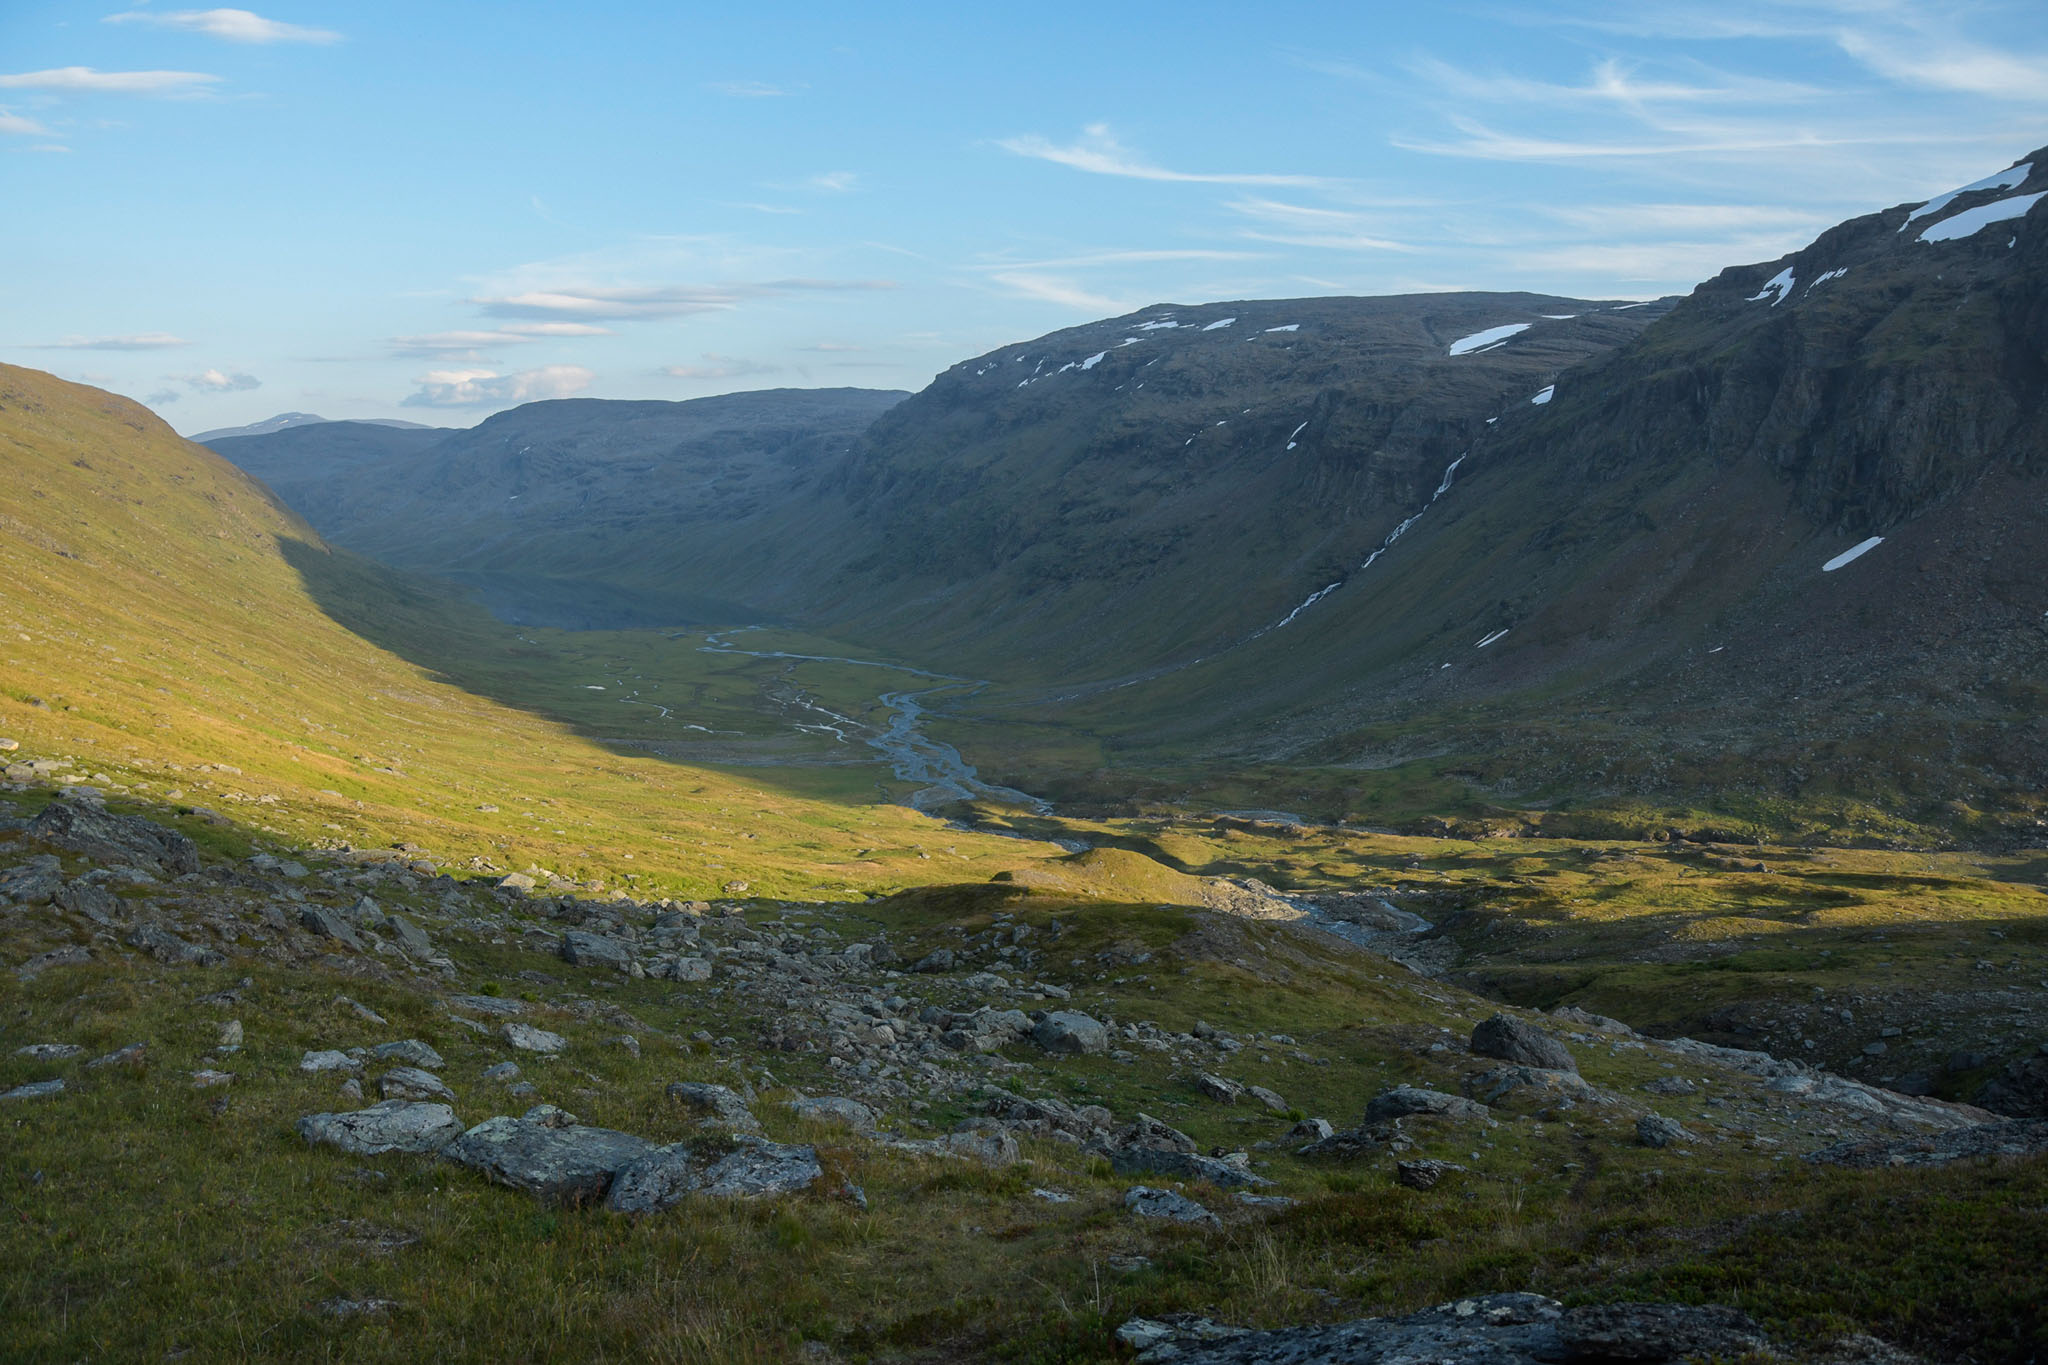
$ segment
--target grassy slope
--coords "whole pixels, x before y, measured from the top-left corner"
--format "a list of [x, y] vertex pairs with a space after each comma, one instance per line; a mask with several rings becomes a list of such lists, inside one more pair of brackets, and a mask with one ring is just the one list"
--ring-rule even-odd
[[[812, 895], [996, 870], [1017, 862], [1019, 845], [950, 832], [900, 807], [876, 804], [875, 766], [719, 768], [675, 763], [598, 737], [644, 743], [697, 738], [685, 723], [742, 731], [771, 758], [818, 759], [831, 741], [802, 737], [760, 692], [781, 667], [698, 653], [692, 641], [511, 631], [450, 593], [326, 548], [260, 486], [128, 401], [11, 366], [0, 371], [0, 735], [21, 741], [19, 757], [69, 756], [71, 770], [137, 797], [212, 806], [254, 834], [292, 842], [413, 843], [441, 860], [483, 859], [508, 870], [535, 864], [584, 881], [631, 879], [646, 894], [704, 895], [737, 878], [764, 894]], [[692, 700], [671, 725], [586, 687], [617, 662]], [[346, 629], [335, 617], [375, 629], [377, 645]], [[729, 743], [721, 753], [745, 761], [763, 756]]]

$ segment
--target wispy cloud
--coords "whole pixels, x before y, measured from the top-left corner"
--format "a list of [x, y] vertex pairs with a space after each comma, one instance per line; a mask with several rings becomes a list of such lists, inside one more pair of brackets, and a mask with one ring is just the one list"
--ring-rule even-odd
[[729, 97], [746, 99], [787, 97], [806, 87], [801, 85], [785, 86], [750, 80], [730, 80], [705, 83], [705, 89]]
[[173, 96], [203, 93], [207, 87], [220, 81], [222, 77], [213, 74], [173, 70], [101, 71], [88, 67], [75, 66], [21, 73], [0, 74], [0, 88]]
[[105, 23], [134, 23], [199, 33], [233, 42], [248, 44], [298, 43], [329, 44], [342, 41], [342, 34], [333, 31], [299, 26], [265, 18], [247, 10], [229, 8], [158, 13], [140, 8], [105, 16]]
[[564, 287], [528, 290], [496, 297], [486, 296], [470, 300], [489, 316], [509, 318], [598, 318], [624, 321], [672, 318], [732, 309], [747, 301], [782, 294], [821, 291], [894, 289], [894, 282], [885, 280], [840, 280], [795, 278], [755, 282], [637, 287]]
[[718, 380], [780, 372], [781, 366], [707, 352], [701, 358], [703, 363], [691, 365], [674, 365], [663, 367], [661, 373], [674, 378], [693, 380]]
[[192, 345], [190, 341], [169, 333], [151, 332], [125, 335], [94, 337], [71, 336], [59, 341], [43, 345], [40, 349], [94, 350], [109, 351], [141, 351], [177, 348]]
[[52, 132], [43, 125], [27, 117], [14, 114], [4, 109], [0, 109], [0, 134], [31, 136], [54, 136]]
[[1349, 209], [1316, 207], [1266, 198], [1250, 198], [1233, 201], [1226, 207], [1253, 223], [1240, 231], [1243, 236], [1261, 241], [1334, 250], [1388, 252], [1411, 252], [1417, 250], [1413, 245], [1382, 235], [1383, 223], [1380, 216]]
[[401, 401], [408, 406], [463, 408], [513, 404], [569, 397], [586, 390], [595, 377], [594, 372], [582, 366], [557, 364], [508, 374], [489, 369], [465, 369], [430, 371], [416, 379], [416, 391]]
[[390, 338], [393, 354], [402, 357], [421, 357], [455, 353], [473, 353], [486, 348], [524, 344], [553, 339], [615, 335], [612, 329], [588, 323], [543, 321], [510, 323], [494, 329], [457, 330]]
[[1186, 261], [1226, 261], [1258, 259], [1263, 253], [1239, 250], [1190, 248], [1186, 249], [1117, 249], [1080, 253], [1041, 260], [1004, 262], [1001, 268], [1030, 270], [1074, 268]]
[[1077, 142], [1061, 146], [1036, 133], [1002, 140], [996, 144], [1013, 154], [1054, 163], [1093, 174], [1163, 182], [1235, 185], [1255, 185], [1309, 187], [1332, 183], [1325, 177], [1284, 174], [1182, 172], [1154, 165], [1119, 144], [1106, 123], [1088, 125]]
[[1129, 312], [1136, 306], [1127, 301], [1109, 297], [1087, 289], [1074, 280], [1024, 271], [1002, 270], [989, 274], [991, 280], [1018, 295], [1097, 315]]
[[811, 176], [804, 183], [806, 188], [829, 193], [846, 193], [857, 187], [858, 174], [850, 171], [833, 171]]

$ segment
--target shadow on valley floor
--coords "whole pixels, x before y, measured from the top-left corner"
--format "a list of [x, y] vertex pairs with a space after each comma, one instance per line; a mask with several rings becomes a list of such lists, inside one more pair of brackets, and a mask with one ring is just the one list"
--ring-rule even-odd
[[[553, 721], [621, 754], [658, 758], [683, 767], [720, 769], [795, 798], [861, 804], [894, 799], [903, 790], [865, 747], [852, 746], [844, 758], [805, 740], [801, 727], [785, 718], [797, 689], [782, 685], [778, 701], [763, 695], [769, 675], [755, 659], [704, 654], [670, 637], [680, 628], [700, 632], [728, 623], [705, 620], [631, 632], [587, 631], [569, 649], [544, 646], [516, 626], [493, 615], [470, 586], [391, 568], [348, 550], [282, 538], [278, 546], [322, 611], [348, 631], [470, 694]], [[626, 697], [613, 683], [624, 669], [646, 667], [657, 660], [672, 676], [647, 686], [650, 700]], [[672, 710], [686, 706], [707, 724], [660, 726]], [[735, 734], [736, 725], [750, 721], [749, 734]], [[621, 701], [636, 708], [623, 720]]]

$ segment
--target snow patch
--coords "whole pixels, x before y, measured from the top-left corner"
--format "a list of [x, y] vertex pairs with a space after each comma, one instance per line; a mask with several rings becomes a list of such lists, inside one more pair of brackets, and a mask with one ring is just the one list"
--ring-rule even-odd
[[1771, 301], [1774, 307], [1783, 302], [1790, 296], [1796, 284], [1793, 268], [1787, 267], [1769, 280], [1758, 293], [1746, 300], [1752, 302], [1761, 301], [1775, 292], [1776, 297]]
[[1608, 311], [1623, 311], [1648, 306], [1650, 301], [1643, 301], [1618, 306]]
[[1502, 629], [1488, 635], [1476, 644], [1474, 648], [1484, 648], [1499, 640], [1509, 633], [1509, 629]]
[[1465, 336], [1453, 342], [1446, 352], [1450, 356], [1460, 356], [1491, 348], [1528, 329], [1533, 324], [1519, 323], [1503, 325]]
[[1900, 233], [1921, 217], [1939, 213], [1960, 196], [1980, 190], [2016, 188], [2028, 179], [2032, 170], [2032, 163], [2021, 163], [1932, 199], [1912, 211], [1900, 228]]
[[1182, 324], [1177, 321], [1169, 320], [1157, 320], [1138, 325], [1134, 330], [1145, 331], [1179, 328]]
[[1821, 572], [1832, 572], [1846, 566], [1883, 542], [1885, 538], [1880, 535], [1868, 538], [1824, 563]]
[[1812, 281], [1808, 286], [1808, 292], [1821, 285], [1848, 274], [1849, 267], [1840, 267], [1824, 273]]
[[1528, 401], [1533, 405], [1543, 405], [1549, 403], [1555, 394], [1555, 385], [1553, 384], [1542, 389]]
[[1573, 314], [1563, 314], [1559, 315], [1539, 315], [1546, 320], [1568, 320], [1576, 318], [1579, 315]]
[[1289, 333], [1299, 331], [1300, 324], [1297, 323], [1267, 328], [1263, 331], [1268, 334], [1275, 333]]
[[1232, 325], [1237, 319], [1233, 316], [1217, 320], [1208, 324], [1200, 329], [1205, 332], [1226, 328]]
[[2041, 200], [2048, 197], [2048, 191], [2030, 195], [2014, 196], [1960, 212], [1927, 228], [1917, 240], [1923, 243], [1961, 239], [1970, 236], [1995, 223], [2022, 218]]
[[1085, 371], [1092, 369], [1106, 357], [1107, 350], [1092, 355], [1081, 362], [1079, 368]]
[[1286, 444], [1286, 450], [1292, 450], [1296, 448], [1296, 439], [1309, 423], [1306, 419], [1289, 434]]

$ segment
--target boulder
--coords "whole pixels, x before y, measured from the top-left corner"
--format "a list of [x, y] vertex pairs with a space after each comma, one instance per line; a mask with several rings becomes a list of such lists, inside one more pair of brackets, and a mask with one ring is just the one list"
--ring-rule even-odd
[[170, 965], [217, 966], [226, 960], [221, 953], [189, 942], [153, 924], [138, 925], [124, 940], [160, 962]]
[[956, 956], [953, 950], [946, 948], [938, 948], [920, 959], [908, 969], [915, 973], [931, 973], [950, 970], [955, 966]]
[[0, 1101], [29, 1099], [49, 1097], [60, 1093], [66, 1088], [66, 1082], [60, 1078], [22, 1084], [0, 1092]]
[[1283, 1097], [1273, 1090], [1257, 1085], [1247, 1085], [1246, 1093], [1269, 1111], [1276, 1114], [1285, 1114], [1292, 1108]]
[[133, 865], [171, 875], [199, 871], [200, 863], [196, 845], [185, 835], [140, 817], [112, 814], [94, 802], [61, 799], [48, 804], [27, 827], [31, 837], [105, 863]]
[[746, 1100], [736, 1092], [722, 1085], [697, 1082], [676, 1082], [667, 1086], [667, 1095], [697, 1117], [701, 1127], [718, 1128], [741, 1133], [758, 1133], [759, 1125]]
[[1462, 1166], [1440, 1160], [1419, 1159], [1396, 1162], [1395, 1178], [1397, 1183], [1405, 1187], [1418, 1190], [1428, 1190], [1434, 1188], [1448, 1172], [1464, 1170]]
[[447, 998], [446, 1004], [451, 1008], [496, 1017], [515, 1017], [525, 1012], [527, 1006], [519, 1000], [487, 995], [454, 995]]
[[653, 1148], [618, 1171], [606, 1196], [606, 1207], [615, 1212], [631, 1214], [649, 1214], [667, 1211], [701, 1186], [702, 1180], [688, 1147], [682, 1144], [671, 1144]]
[[37, 1061], [52, 1061], [68, 1059], [82, 1054], [84, 1050], [81, 1046], [73, 1044], [51, 1043], [25, 1045], [15, 1050], [14, 1055]]
[[664, 963], [657, 973], [660, 978], [682, 983], [691, 983], [709, 981], [713, 974], [712, 963], [707, 958], [696, 956], [685, 956], [672, 959]]
[[381, 927], [397, 941], [402, 949], [411, 957], [424, 958], [432, 955], [433, 947], [430, 937], [415, 923], [404, 915], [392, 914], [382, 919]]
[[1575, 1060], [1562, 1044], [1539, 1028], [1506, 1014], [1496, 1014], [1475, 1027], [1470, 1044], [1473, 1054], [1532, 1067], [1576, 1073], [1578, 1068]]
[[567, 1045], [567, 1040], [560, 1035], [534, 1026], [510, 1020], [501, 1026], [499, 1032], [502, 1039], [510, 1046], [519, 1050], [544, 1054], [560, 1053]]
[[878, 1117], [873, 1110], [858, 1101], [841, 1097], [815, 1097], [790, 1100], [785, 1106], [799, 1118], [814, 1122], [840, 1126], [859, 1132], [872, 1132], [878, 1124]]
[[707, 1195], [737, 1198], [755, 1198], [802, 1192], [824, 1176], [814, 1148], [742, 1138], [742, 1145], [709, 1167], [703, 1175], [702, 1192]]
[[1234, 1104], [1245, 1093], [1244, 1086], [1209, 1073], [1198, 1073], [1193, 1080], [1193, 1088], [1206, 1097], [1222, 1104]]
[[1525, 1066], [1500, 1067], [1468, 1078], [1465, 1083], [1468, 1095], [1488, 1106], [1526, 1111], [1572, 1108], [1581, 1103], [1604, 1104], [1613, 1102], [1617, 1097], [1592, 1085], [1573, 1072]]
[[1198, 1154], [1159, 1148], [1130, 1147], [1111, 1152], [1109, 1157], [1113, 1170], [1120, 1174], [1157, 1174], [1188, 1180], [1204, 1180], [1223, 1188], [1260, 1186], [1274, 1183], [1230, 1161]]
[[302, 1057], [298, 1067], [302, 1072], [315, 1073], [330, 1071], [353, 1073], [362, 1070], [362, 1064], [348, 1053], [337, 1050], [308, 1050]]
[[1332, 1136], [1334, 1132], [1333, 1126], [1325, 1119], [1318, 1117], [1300, 1119], [1285, 1135], [1286, 1139], [1292, 1141], [1317, 1142]]
[[342, 916], [335, 912], [321, 907], [307, 906], [299, 911], [299, 922], [304, 928], [318, 936], [335, 940], [357, 952], [365, 951], [362, 940]]
[[1974, 1098], [1974, 1104], [1995, 1113], [2017, 1118], [2048, 1118], [2048, 1055], [2037, 1054], [2008, 1064], [1980, 1088]]
[[1933, 1135], [1898, 1139], [1869, 1139], [1844, 1141], [1806, 1155], [1806, 1161], [1857, 1168], [1920, 1165], [1942, 1165], [1961, 1159], [1996, 1157], [2024, 1157], [2048, 1152], [2048, 1120], [2036, 1119], [1964, 1126]]
[[394, 1068], [377, 1080], [380, 1097], [386, 1099], [454, 1101], [455, 1096], [451, 1089], [438, 1077], [426, 1070], [410, 1066]]
[[1016, 1139], [1007, 1132], [964, 1131], [947, 1134], [936, 1140], [937, 1145], [958, 1156], [977, 1161], [992, 1168], [999, 1168], [1015, 1164], [1020, 1158], [1020, 1150]]
[[1133, 1149], [1166, 1150], [1193, 1154], [1199, 1149], [1193, 1139], [1152, 1116], [1139, 1112], [1133, 1122], [1110, 1135], [1108, 1145], [1111, 1150]]
[[1384, 1092], [1370, 1101], [1364, 1114], [1368, 1123], [1413, 1115], [1437, 1115], [1457, 1119], [1484, 1119], [1490, 1116], [1483, 1104], [1435, 1090], [1403, 1085]]
[[1636, 1136], [1641, 1145], [1653, 1148], [1663, 1148], [1679, 1142], [1694, 1141], [1693, 1135], [1683, 1128], [1678, 1120], [1654, 1114], [1641, 1116], [1636, 1126]]
[[498, 1116], [479, 1123], [442, 1149], [443, 1158], [485, 1174], [492, 1181], [529, 1192], [548, 1202], [576, 1206], [604, 1200], [617, 1173], [652, 1150], [653, 1144], [631, 1135], [597, 1127], [580, 1126], [556, 1127], [541, 1119]]
[[410, 1066], [436, 1070], [446, 1065], [443, 1058], [433, 1047], [417, 1039], [405, 1039], [377, 1045], [371, 1049], [371, 1055], [381, 1060], [394, 1060], [403, 1062]]
[[1139, 1186], [1128, 1190], [1124, 1198], [1125, 1207], [1136, 1217], [1170, 1220], [1187, 1224], [1220, 1226], [1220, 1219], [1212, 1212], [1198, 1203], [1170, 1190]]
[[15, 866], [0, 870], [0, 899], [23, 905], [47, 904], [65, 887], [61, 861], [53, 855], [42, 854]]
[[629, 970], [635, 959], [634, 952], [627, 944], [600, 934], [579, 930], [571, 930], [564, 934], [559, 947], [559, 956], [571, 965], [605, 968], [623, 972]]
[[1047, 1014], [1031, 1031], [1031, 1041], [1048, 1053], [1074, 1055], [1097, 1055], [1107, 1053], [1109, 1046], [1108, 1032], [1104, 1025], [1087, 1014], [1071, 1011], [1056, 1011]]
[[333, 1146], [355, 1155], [375, 1155], [387, 1152], [433, 1153], [441, 1150], [462, 1135], [463, 1127], [448, 1104], [388, 1100], [358, 1111], [309, 1115], [298, 1121], [297, 1131], [309, 1144]]

